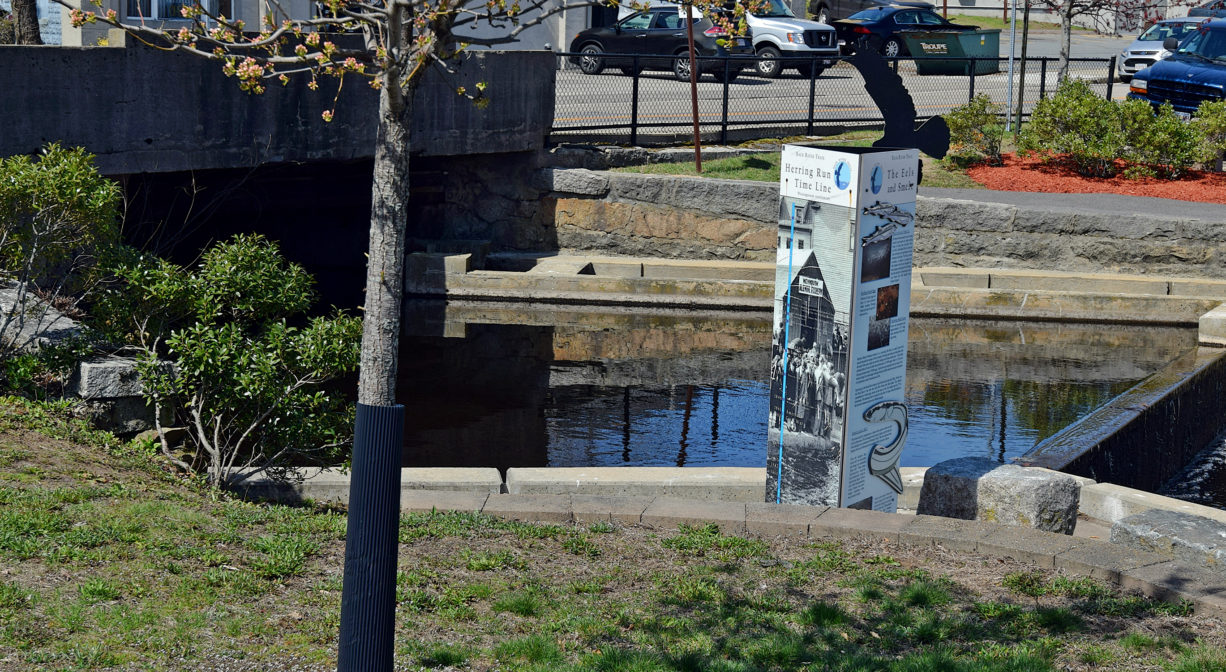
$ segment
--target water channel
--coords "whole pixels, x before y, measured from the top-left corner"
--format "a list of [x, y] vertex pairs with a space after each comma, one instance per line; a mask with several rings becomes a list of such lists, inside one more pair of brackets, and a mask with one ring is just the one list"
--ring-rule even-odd
[[[398, 394], [409, 409], [403, 464], [418, 466], [764, 466], [766, 461], [769, 319], [765, 313], [648, 313], [592, 308], [529, 307], [519, 304], [415, 302], [408, 313]], [[1001, 462], [1018, 456], [1196, 346], [1196, 329], [917, 319], [911, 321], [908, 358], [907, 400], [912, 422], [902, 466], [928, 466], [956, 456], [985, 456]]]

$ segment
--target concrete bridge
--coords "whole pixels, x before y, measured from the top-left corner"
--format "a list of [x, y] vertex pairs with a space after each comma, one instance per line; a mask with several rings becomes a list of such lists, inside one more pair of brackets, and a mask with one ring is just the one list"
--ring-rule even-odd
[[[123, 47], [0, 46], [0, 113], [5, 129], [0, 135], [0, 156], [34, 153], [49, 142], [83, 147], [97, 156], [97, 167], [107, 176], [250, 167], [275, 163], [369, 159], [373, 154], [378, 94], [359, 77], [348, 78], [337, 97], [335, 80], [323, 78], [318, 91], [308, 90], [306, 77], [295, 78], [285, 88], [273, 82], [262, 96], [248, 95], [222, 73], [220, 64], [186, 54], [163, 52], [139, 45]], [[533, 151], [543, 148], [552, 118], [554, 57], [547, 52], [486, 52], [467, 53], [456, 77], [430, 72], [417, 93], [413, 131], [414, 153], [420, 156], [448, 156]], [[454, 92], [458, 86], [472, 87], [478, 81], [487, 82], [491, 104], [481, 109]], [[337, 120], [325, 124], [320, 115], [336, 98]]]

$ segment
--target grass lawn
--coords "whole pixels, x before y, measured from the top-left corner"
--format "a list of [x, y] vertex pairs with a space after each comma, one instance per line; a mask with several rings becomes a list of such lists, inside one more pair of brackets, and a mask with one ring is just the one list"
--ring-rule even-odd
[[[1010, 28], [1011, 22], [1003, 18], [999, 12], [988, 14], [963, 15], [951, 13], [947, 17], [950, 22], [965, 25], [973, 25], [985, 29], [1000, 29], [1007, 32]], [[1031, 30], [1059, 30], [1061, 25], [1057, 22], [1044, 22], [1032, 19], [1029, 23]], [[1017, 15], [1017, 28], [1019, 41], [1023, 27], [1022, 21], [1023, 14], [1020, 8]], [[1079, 26], [1074, 26], [1073, 31], [1083, 31], [1087, 29]], [[1002, 35], [1002, 40], [1008, 40], [1007, 35]]]
[[[777, 182], [780, 178], [780, 151], [763, 151], [762, 153], [708, 161], [704, 159], [702, 177]], [[921, 153], [923, 176], [921, 187], [984, 188], [966, 176], [963, 171]], [[697, 176], [694, 161], [671, 163], [657, 163], [613, 169], [621, 172]], [[880, 131], [857, 131], [820, 139], [819, 144], [834, 146], [851, 146], [866, 147], [882, 136]]]
[[[1173, 672], [1226, 671], [1222, 620], [1190, 616], [1188, 606], [1158, 603], [1117, 592], [1092, 580], [1064, 577], [1010, 561], [886, 543], [743, 538], [709, 527], [656, 530], [612, 525], [561, 526], [514, 523], [474, 514], [440, 513], [403, 516], [397, 594], [397, 657], [399, 669], [652, 671], [861, 670], [922, 671], [1168, 670]], [[339, 611], [345, 518], [338, 510], [254, 504], [211, 493], [168, 472], [150, 450], [86, 430], [54, 409], [0, 396], [0, 670], [333, 670]]]

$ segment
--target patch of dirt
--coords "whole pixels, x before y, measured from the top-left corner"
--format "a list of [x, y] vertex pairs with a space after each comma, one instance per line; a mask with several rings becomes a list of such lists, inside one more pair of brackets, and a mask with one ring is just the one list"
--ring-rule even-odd
[[1015, 154], [1005, 154], [1003, 166], [980, 164], [967, 169], [966, 174], [978, 183], [992, 190], [1055, 193], [1104, 193], [1164, 198], [1191, 201], [1226, 204], [1226, 173], [1203, 171], [1190, 171], [1182, 179], [1170, 180], [1157, 178], [1129, 179], [1119, 175], [1111, 178], [1092, 178], [1079, 175], [1068, 166], [1054, 162], [1044, 162], [1038, 157], [1020, 157]]

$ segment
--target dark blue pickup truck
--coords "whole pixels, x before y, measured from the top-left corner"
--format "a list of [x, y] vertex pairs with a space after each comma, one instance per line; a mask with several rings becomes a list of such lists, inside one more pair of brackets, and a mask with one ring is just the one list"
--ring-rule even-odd
[[1170, 56], [1135, 74], [1130, 83], [1129, 98], [1146, 100], [1156, 107], [1168, 101], [1177, 113], [1186, 118], [1196, 111], [1201, 102], [1226, 98], [1226, 19], [1208, 19], [1184, 36], [1182, 42], [1169, 37], [1163, 48], [1172, 52]]

